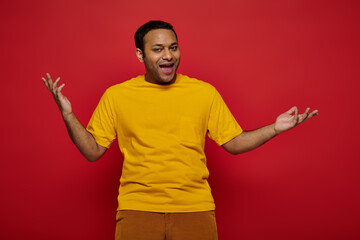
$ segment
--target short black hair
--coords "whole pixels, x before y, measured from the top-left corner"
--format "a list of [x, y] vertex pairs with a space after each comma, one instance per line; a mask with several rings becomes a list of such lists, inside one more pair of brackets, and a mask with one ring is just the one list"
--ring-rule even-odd
[[152, 20], [139, 27], [136, 32], [134, 36], [136, 48], [139, 48], [143, 53], [144, 56], [144, 36], [150, 31], [156, 29], [168, 29], [174, 32], [177, 40], [177, 35], [172, 25], [169, 23], [163, 21], [157, 20]]

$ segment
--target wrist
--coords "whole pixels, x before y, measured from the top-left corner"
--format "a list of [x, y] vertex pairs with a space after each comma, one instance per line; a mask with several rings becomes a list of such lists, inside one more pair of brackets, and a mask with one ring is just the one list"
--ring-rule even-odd
[[282, 132], [278, 130], [277, 131], [276, 126], [274, 122], [272, 125], [272, 128], [274, 136], [276, 136], [280, 134]]
[[63, 119], [66, 120], [72, 117], [73, 113], [71, 112], [61, 112], [62, 116]]

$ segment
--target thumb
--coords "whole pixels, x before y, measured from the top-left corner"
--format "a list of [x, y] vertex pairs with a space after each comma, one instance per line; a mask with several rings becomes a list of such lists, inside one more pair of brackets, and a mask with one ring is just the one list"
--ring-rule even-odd
[[56, 95], [60, 97], [63, 97], [63, 93], [62, 95], [61, 91], [65, 85], [65, 83], [64, 83], [56, 89]]
[[291, 115], [292, 114], [297, 111], [297, 107], [295, 106], [293, 107], [286, 112], [286, 113]]

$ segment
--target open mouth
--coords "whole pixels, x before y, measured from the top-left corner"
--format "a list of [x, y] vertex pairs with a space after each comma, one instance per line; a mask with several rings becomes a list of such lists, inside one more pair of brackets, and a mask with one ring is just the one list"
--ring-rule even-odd
[[174, 69], [175, 63], [166, 63], [162, 64], [159, 64], [160, 69], [164, 72], [163, 73], [167, 74], [171, 74], [172, 73]]

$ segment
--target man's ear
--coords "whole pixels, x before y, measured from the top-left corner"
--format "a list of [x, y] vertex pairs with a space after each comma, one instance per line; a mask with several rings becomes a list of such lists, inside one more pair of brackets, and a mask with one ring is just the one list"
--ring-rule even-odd
[[141, 49], [137, 48], [136, 50], [136, 54], [139, 61], [142, 63], [144, 62], [144, 61], [143, 57], [144, 59], [143, 53]]

